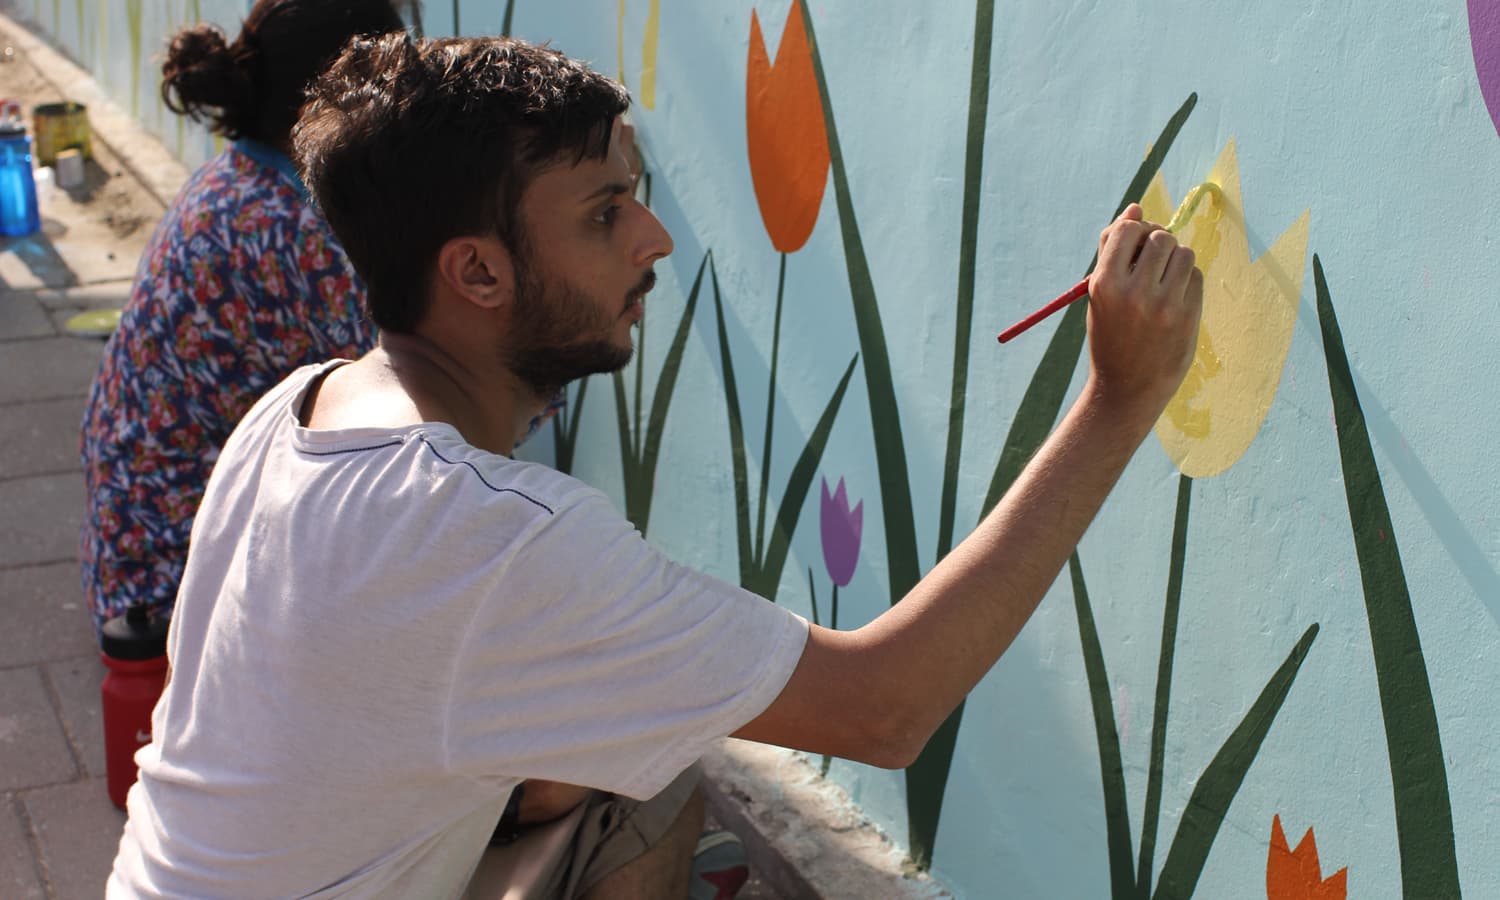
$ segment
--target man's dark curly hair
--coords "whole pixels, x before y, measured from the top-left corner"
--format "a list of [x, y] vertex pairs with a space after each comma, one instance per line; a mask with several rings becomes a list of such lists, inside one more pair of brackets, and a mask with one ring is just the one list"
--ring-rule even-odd
[[312, 89], [293, 138], [303, 177], [367, 287], [369, 315], [381, 330], [409, 334], [424, 316], [438, 251], [448, 240], [465, 235], [497, 235], [514, 254], [522, 251], [525, 239], [517, 214], [522, 192], [539, 171], [555, 162], [576, 164], [587, 158], [603, 159], [608, 152], [613, 120], [629, 107], [629, 95], [621, 85], [557, 51], [508, 38], [456, 38], [422, 42], [403, 33], [353, 41]]

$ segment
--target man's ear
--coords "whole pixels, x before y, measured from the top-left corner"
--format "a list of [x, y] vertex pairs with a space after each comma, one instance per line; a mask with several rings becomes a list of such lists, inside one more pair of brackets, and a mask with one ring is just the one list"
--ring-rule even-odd
[[436, 277], [449, 290], [481, 308], [494, 309], [508, 303], [514, 297], [515, 283], [515, 270], [510, 252], [496, 238], [468, 236], [451, 239], [442, 246], [437, 256]]

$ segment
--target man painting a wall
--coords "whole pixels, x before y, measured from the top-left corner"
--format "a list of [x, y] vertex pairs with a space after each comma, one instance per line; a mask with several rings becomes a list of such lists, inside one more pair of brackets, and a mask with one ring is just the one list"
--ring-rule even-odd
[[[456, 896], [481, 886], [561, 897], [686, 897], [701, 800], [678, 789], [707, 744], [727, 734], [894, 767], [903, 765], [1012, 642], [1183, 376], [1197, 329], [1203, 284], [1190, 252], [1133, 206], [1099, 236], [1100, 265], [1091, 279], [1091, 375], [1083, 394], [995, 512], [889, 614], [854, 632], [833, 632], [659, 556], [602, 497], [569, 477], [507, 456], [526, 425], [568, 381], [626, 364], [656, 262], [672, 252], [671, 238], [633, 193], [624, 89], [558, 53], [499, 38], [418, 42], [403, 35], [354, 42], [314, 90], [294, 137], [310, 188], [364, 279], [382, 345], [356, 362], [306, 367], [269, 393], [242, 422], [218, 461], [199, 516], [171, 635], [174, 675], [154, 715], [110, 894]], [[666, 831], [634, 832], [635, 855], [618, 850], [620, 834], [572, 827], [592, 793], [569, 797], [559, 810], [572, 835], [538, 874], [529, 843], [485, 850], [517, 782], [539, 778], [635, 798]]]

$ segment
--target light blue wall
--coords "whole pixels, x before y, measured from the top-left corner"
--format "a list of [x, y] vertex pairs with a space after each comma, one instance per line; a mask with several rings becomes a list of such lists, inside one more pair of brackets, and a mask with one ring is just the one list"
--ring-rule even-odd
[[[1199, 99], [1160, 170], [1175, 199], [1206, 176], [1230, 138], [1236, 142], [1251, 252], [1259, 254], [1310, 208], [1308, 264], [1280, 386], [1256, 441], [1226, 473], [1193, 481], [1154, 870], [1159, 872], [1197, 780], [1309, 625], [1320, 629], [1213, 841], [1196, 893], [1213, 898], [1263, 897], [1274, 816], [1294, 846], [1311, 826], [1325, 876], [1346, 867], [1350, 897], [1439, 897], [1410, 873], [1445, 866], [1442, 851], [1414, 859], [1412, 847], [1450, 847], [1465, 895], [1500, 896], [1500, 762], [1494, 751], [1500, 728], [1500, 487], [1493, 450], [1500, 442], [1491, 374], [1500, 364], [1493, 332], [1500, 141], [1478, 86], [1467, 9], [1455, 1], [1404, 7], [1332, 2], [1093, 4], [1002, 5], [993, 33], [977, 238], [976, 295], [956, 520], [962, 533], [976, 521], [1002, 444], [1059, 320], [1000, 348], [991, 335], [1076, 281], [1145, 152], [1191, 92]], [[745, 422], [752, 487], [769, 466], [772, 504], [859, 342], [835, 187], [830, 182], [811, 241], [788, 260], [775, 404], [776, 443], [768, 460], [761, 452], [779, 259], [762, 223], [747, 161], [745, 97], [751, 2], [661, 0], [655, 107], [633, 112], [652, 173], [652, 203], [678, 242], [650, 302], [641, 363], [648, 404], [699, 263], [713, 250]], [[975, 5], [808, 0], [894, 374], [922, 570], [934, 563], [948, 421]], [[1111, 891], [1101, 766], [1072, 588], [1066, 571], [1019, 640], [968, 701], [934, 842], [933, 873], [962, 897], [1101, 897]], [[1452, 820], [1397, 818], [1392, 761], [1355, 536], [1376, 528], [1368, 517], [1352, 521], [1346, 490], [1372, 495], [1344, 474], [1311, 267], [1315, 252], [1325, 268], [1394, 532], [1396, 538], [1422, 654], [1403, 661], [1429, 677]], [[1156, 438], [1149, 438], [1080, 548], [1119, 727], [1132, 847], [1139, 846], [1179, 472]], [[650, 538], [682, 559], [737, 581], [733, 471], [713, 295], [705, 282], [689, 331], [655, 476]], [[864, 355], [816, 471], [864, 503], [864, 536], [855, 577], [840, 593], [842, 626], [856, 627], [888, 608], [891, 577]], [[514, 32], [589, 59], [606, 72], [639, 90], [651, 0], [619, 0], [515, 1]], [[125, 3], [87, 1], [81, 36], [74, 2], [37, 3], [39, 19], [127, 103], [130, 63]], [[611, 381], [594, 378], [581, 411], [575, 473], [626, 502]], [[820, 549], [818, 481], [812, 482], [777, 601], [809, 616], [809, 568], [825, 615], [829, 584]], [[830, 774], [900, 842], [909, 839], [904, 776], [836, 761]], [[177, 124], [156, 109], [149, 56], [185, 4], [146, 3], [139, 116], [174, 146]], [[465, 33], [498, 32], [505, 4], [468, 0], [459, 12]], [[753, 4], [774, 56], [791, 0]], [[429, 2], [423, 17], [428, 35], [452, 28], [452, 5]], [[195, 163], [212, 145], [191, 128], [177, 147]], [[241, 5], [203, 0], [202, 14], [232, 24]], [[555, 441], [546, 433], [526, 452], [550, 462]]]

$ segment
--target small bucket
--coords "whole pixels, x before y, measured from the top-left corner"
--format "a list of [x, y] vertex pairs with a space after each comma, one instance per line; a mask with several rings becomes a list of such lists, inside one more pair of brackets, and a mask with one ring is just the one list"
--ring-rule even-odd
[[38, 105], [33, 112], [35, 153], [38, 166], [54, 166], [61, 151], [69, 149], [77, 149], [85, 159], [92, 159], [91, 131], [85, 105], [77, 102], [60, 102]]

